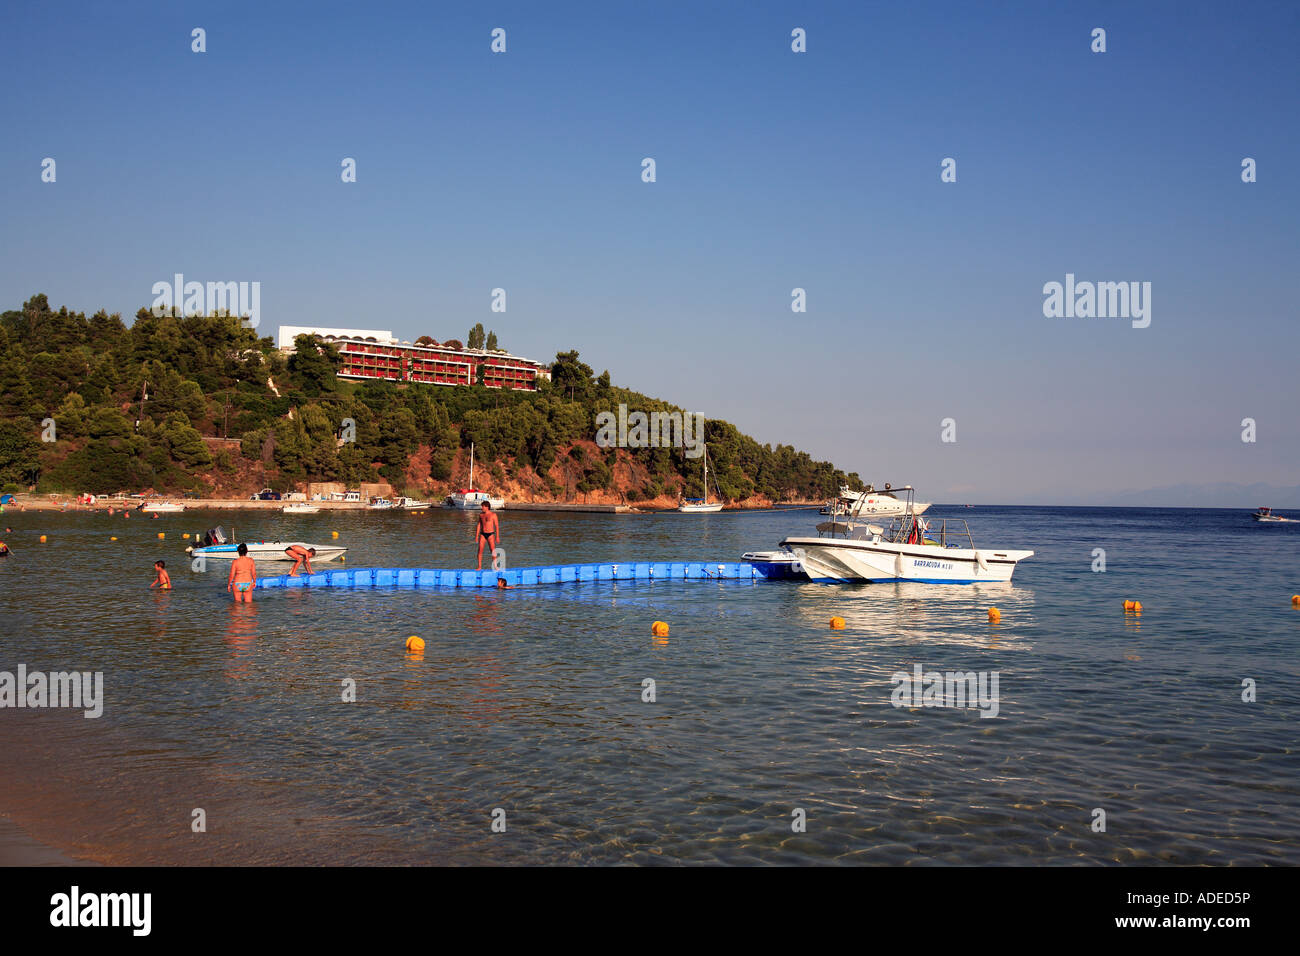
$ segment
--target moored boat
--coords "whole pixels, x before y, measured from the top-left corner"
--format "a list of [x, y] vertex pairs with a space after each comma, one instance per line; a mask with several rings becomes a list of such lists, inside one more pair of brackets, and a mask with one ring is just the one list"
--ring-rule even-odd
[[146, 501], [141, 504], [137, 510], [145, 512], [162, 513], [172, 513], [183, 512], [185, 509], [184, 505], [165, 501]]
[[283, 506], [281, 509], [282, 513], [289, 514], [314, 514], [319, 512], [320, 508], [314, 505], [302, 503], [293, 503]]
[[[1034, 551], [976, 547], [965, 519], [941, 519], [926, 521], [909, 508], [905, 514], [892, 520], [890, 527], [852, 521], [831, 521], [818, 524], [819, 537], [790, 536], [780, 542], [780, 547], [793, 555], [811, 580], [822, 583], [905, 581], [932, 583], [966, 584], [1010, 581], [1018, 562], [1034, 555]], [[909, 485], [899, 489], [910, 506], [915, 491]]]
[[[248, 556], [259, 562], [281, 561], [292, 563], [294, 559], [285, 553], [286, 549], [297, 546], [307, 549], [316, 549], [312, 561], [329, 561], [342, 558], [348, 548], [332, 545], [315, 544], [298, 541], [278, 541], [241, 542], [247, 549]], [[222, 528], [216, 527], [208, 531], [198, 544], [185, 549], [191, 556], [214, 560], [232, 560], [238, 556], [239, 542], [228, 541]]]
[[[854, 491], [846, 485], [841, 487], [839, 498], [828, 503], [821, 509], [820, 514], [831, 516], [845, 516], [851, 514], [867, 515], [874, 517], [894, 517], [901, 516], [907, 512], [908, 502], [896, 495], [890, 483], [886, 483], [883, 491], [877, 491], [870, 483], [861, 491]], [[913, 510], [915, 514], [922, 514], [932, 506], [930, 502], [913, 502]]]
[[460, 490], [444, 498], [444, 507], [462, 510], [479, 510], [483, 502], [487, 502], [494, 511], [503, 509], [506, 503], [504, 498], [491, 496], [486, 492], [473, 488], [474, 463], [475, 449], [472, 442], [469, 481], [469, 487]]
[[713, 513], [720, 512], [723, 507], [722, 502], [709, 502], [708, 497], [709, 492], [708, 483], [708, 461], [707, 444], [703, 448], [703, 484], [704, 498], [682, 498], [677, 510], [682, 513]]

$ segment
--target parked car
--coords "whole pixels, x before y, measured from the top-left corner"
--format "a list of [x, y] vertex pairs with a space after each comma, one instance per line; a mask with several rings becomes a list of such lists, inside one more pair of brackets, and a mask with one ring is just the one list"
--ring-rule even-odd
[[281, 500], [281, 494], [268, 488], [263, 490], [259, 493], [250, 496], [250, 500], [256, 500], [277, 501]]

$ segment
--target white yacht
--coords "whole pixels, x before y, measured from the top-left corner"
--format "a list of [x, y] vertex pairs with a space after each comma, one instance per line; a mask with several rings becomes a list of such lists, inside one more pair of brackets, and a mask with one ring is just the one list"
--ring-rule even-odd
[[[841, 487], [839, 498], [828, 503], [821, 510], [821, 514], [832, 516], [844, 516], [853, 513], [875, 517], [886, 518], [898, 517], [906, 513], [908, 505], [905, 500], [899, 498], [890, 484], [886, 483], [883, 491], [877, 491], [870, 483], [861, 491], [854, 491], [846, 485]], [[915, 514], [921, 515], [932, 506], [930, 502], [914, 502], [913, 509]]]
[[703, 448], [703, 480], [704, 498], [696, 499], [682, 499], [677, 510], [682, 513], [714, 513], [722, 511], [723, 506], [721, 502], [709, 502], [708, 497], [708, 457], [706, 444]]
[[319, 512], [320, 508], [314, 505], [303, 503], [291, 503], [284, 505], [281, 509], [282, 513], [289, 514], [314, 514]]
[[474, 460], [475, 450], [472, 442], [469, 482], [469, 487], [460, 490], [446, 497], [443, 503], [446, 507], [463, 510], [479, 510], [484, 501], [488, 502], [492, 510], [500, 510], [505, 507], [505, 498], [491, 496], [486, 492], [473, 488]]

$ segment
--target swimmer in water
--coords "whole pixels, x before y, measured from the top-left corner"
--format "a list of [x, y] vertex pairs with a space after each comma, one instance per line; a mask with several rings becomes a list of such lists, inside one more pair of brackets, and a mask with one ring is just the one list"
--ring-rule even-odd
[[311, 559], [316, 553], [315, 548], [308, 548], [295, 544], [285, 549], [285, 553], [295, 561], [289, 575], [291, 577], [297, 576], [298, 568], [305, 564], [305, 568], [308, 574], [312, 574]]
[[169, 575], [165, 569], [165, 561], [159, 560], [154, 563], [157, 576], [154, 581], [150, 586], [151, 589], [155, 587], [164, 590], [168, 590], [172, 587]]
[[478, 565], [477, 570], [481, 570], [484, 550], [486, 545], [489, 558], [492, 558], [495, 550], [499, 545], [500, 533], [498, 517], [492, 511], [490, 503], [485, 499], [481, 504], [481, 509], [476, 528], [476, 537], [478, 548]]
[[9, 548], [4, 541], [0, 541], [0, 557], [7, 556], [11, 553]]
[[496, 583], [496, 588], [500, 590], [501, 589], [513, 589], [514, 586], [507, 584], [504, 578], [498, 576]]
[[239, 555], [232, 563], [228, 583], [228, 591], [232, 592], [236, 603], [242, 602], [252, 603], [252, 591], [256, 586], [256, 567], [253, 559], [249, 558], [246, 544], [240, 543], [237, 549]]

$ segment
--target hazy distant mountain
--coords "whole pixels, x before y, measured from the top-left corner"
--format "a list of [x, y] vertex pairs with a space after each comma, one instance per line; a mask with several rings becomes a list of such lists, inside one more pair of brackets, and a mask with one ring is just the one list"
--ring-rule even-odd
[[1138, 491], [1122, 492], [1096, 499], [1097, 505], [1163, 507], [1197, 507], [1254, 508], [1264, 505], [1279, 509], [1300, 509], [1300, 485], [1287, 487], [1261, 483], [1244, 484], [1227, 482], [1201, 484], [1181, 484]]

